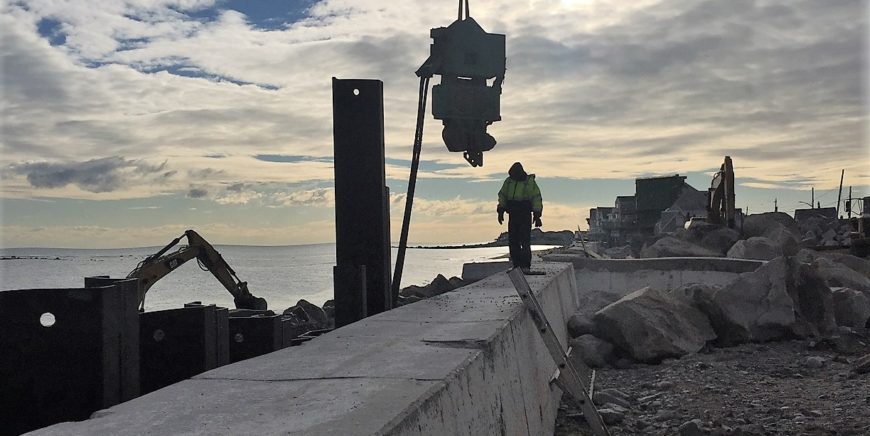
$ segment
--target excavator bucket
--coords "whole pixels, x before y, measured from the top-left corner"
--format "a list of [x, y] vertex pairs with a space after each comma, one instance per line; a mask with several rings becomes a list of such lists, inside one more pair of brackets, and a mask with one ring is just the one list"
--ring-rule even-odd
[[496, 145], [496, 139], [486, 132], [488, 125], [500, 120], [500, 94], [505, 72], [505, 35], [486, 33], [473, 18], [467, 17], [453, 22], [450, 26], [432, 29], [430, 34], [433, 39], [429, 57], [415, 74], [421, 77], [430, 77], [435, 74], [441, 75], [441, 82], [432, 88], [432, 111], [434, 118], [442, 120], [444, 126], [442, 137], [449, 151], [463, 153], [466, 160], [474, 167], [483, 166], [483, 152], [491, 150]]
[[237, 309], [265, 310], [269, 309], [268, 308], [267, 301], [261, 297], [256, 297], [250, 294], [243, 297], [238, 297], [234, 298], [234, 303]]

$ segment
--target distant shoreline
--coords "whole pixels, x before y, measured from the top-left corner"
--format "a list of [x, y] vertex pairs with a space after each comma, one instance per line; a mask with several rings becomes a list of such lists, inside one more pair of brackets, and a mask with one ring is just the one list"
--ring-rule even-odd
[[410, 247], [408, 248], [421, 249], [467, 249], [480, 248], [503, 247], [507, 247], [509, 244], [501, 243], [495, 243], [492, 242], [488, 243], [465, 244], [459, 245], [435, 245], [429, 246], [419, 245]]

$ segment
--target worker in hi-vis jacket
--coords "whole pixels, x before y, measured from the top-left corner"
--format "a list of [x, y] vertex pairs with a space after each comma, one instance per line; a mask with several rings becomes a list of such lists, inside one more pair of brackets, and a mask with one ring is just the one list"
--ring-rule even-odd
[[514, 266], [519, 268], [526, 273], [530, 272], [531, 259], [530, 234], [533, 220], [536, 227], [541, 227], [542, 203], [542, 198], [540, 190], [536, 183], [534, 174], [526, 174], [521, 163], [515, 162], [511, 167], [505, 180], [498, 194], [498, 220], [499, 224], [503, 223], [505, 211], [510, 215], [508, 228], [509, 240], [510, 258]]

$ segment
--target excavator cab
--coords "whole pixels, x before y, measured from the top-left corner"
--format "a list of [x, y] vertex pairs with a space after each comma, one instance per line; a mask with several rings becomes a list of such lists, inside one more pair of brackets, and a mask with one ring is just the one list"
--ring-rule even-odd
[[500, 120], [500, 94], [505, 72], [505, 35], [485, 32], [475, 20], [468, 15], [464, 16], [448, 26], [431, 29], [430, 35], [433, 40], [430, 49], [430, 56], [416, 72], [417, 77], [431, 77], [436, 74], [441, 76], [441, 82], [432, 88], [432, 112], [434, 117], [443, 121], [442, 139], [450, 152], [462, 152], [466, 160], [474, 167], [483, 166], [483, 152], [491, 150], [496, 144], [495, 138], [487, 133], [487, 126]]
[[[265, 299], [253, 296], [247, 288], [247, 283], [239, 280], [235, 272], [226, 262], [217, 250], [196, 232], [188, 229], [183, 235], [176, 238], [156, 253], [145, 258], [127, 277], [138, 279], [138, 289], [139, 311], [144, 310], [144, 304], [145, 294], [156, 282], [176, 269], [189, 260], [196, 258], [201, 268], [212, 273], [219, 282], [233, 295], [236, 308], [243, 309], [266, 310], [268, 305]], [[183, 237], [187, 238], [188, 244], [171, 253], [167, 254], [170, 249], [178, 244]]]

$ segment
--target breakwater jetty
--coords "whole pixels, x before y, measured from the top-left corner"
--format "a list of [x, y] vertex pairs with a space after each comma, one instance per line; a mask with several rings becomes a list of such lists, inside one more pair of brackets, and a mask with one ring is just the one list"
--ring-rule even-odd
[[[550, 383], [555, 366], [506, 274], [499, 273], [452, 292], [372, 316], [311, 340], [301, 346], [289, 348], [219, 368], [96, 413], [92, 419], [58, 424], [33, 432], [40, 435], [71, 434], [393, 434], [552, 434], [561, 391]], [[532, 289], [539, 298], [560, 342], [566, 343], [567, 320], [576, 309], [577, 294], [572, 264], [544, 263], [539, 266], [547, 274], [528, 278]]]

